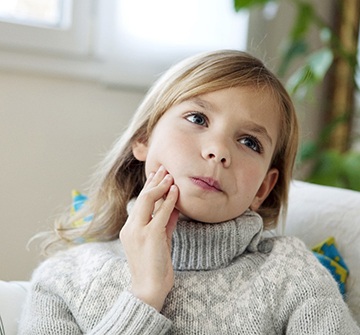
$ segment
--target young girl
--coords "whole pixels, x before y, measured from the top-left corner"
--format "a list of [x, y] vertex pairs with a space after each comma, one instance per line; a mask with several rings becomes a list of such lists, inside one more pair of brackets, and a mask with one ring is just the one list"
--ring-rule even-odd
[[[288, 192], [298, 141], [298, 125], [291, 100], [278, 79], [258, 60], [243, 52], [227, 50], [202, 54], [183, 61], [168, 71], [151, 89], [137, 111], [130, 125], [111, 151], [100, 168], [89, 191], [89, 200], [80, 215], [62, 220], [46, 241], [45, 248], [71, 246], [49, 258], [34, 272], [31, 288], [20, 325], [20, 334], [297, 334], [360, 334], [359, 329], [351, 317], [334, 280], [298, 239], [287, 237], [262, 238], [262, 230], [275, 227], [282, 212], [286, 211]], [[86, 218], [83, 225], [76, 225], [78, 218]], [[74, 247], [79, 238], [87, 242]]]

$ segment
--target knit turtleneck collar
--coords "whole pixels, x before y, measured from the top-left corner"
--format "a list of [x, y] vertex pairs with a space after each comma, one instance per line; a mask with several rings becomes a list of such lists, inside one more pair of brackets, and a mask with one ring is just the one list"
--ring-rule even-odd
[[253, 252], [257, 251], [259, 243], [261, 239], [263, 224], [262, 218], [256, 213], [249, 210], [237, 218], [232, 220], [220, 223], [204, 223], [185, 221], [179, 221], [173, 236], [172, 245], [172, 260], [174, 269], [179, 271], [194, 270], [211, 270], [227, 266], [237, 257], [246, 251]]

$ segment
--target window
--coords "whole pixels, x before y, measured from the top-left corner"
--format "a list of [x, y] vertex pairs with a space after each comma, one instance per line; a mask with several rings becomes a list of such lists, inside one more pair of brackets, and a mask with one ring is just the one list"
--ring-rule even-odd
[[91, 1], [85, 0], [78, 0], [74, 1], [68, 0], [1, 0], [0, 9], [0, 43], [1, 49], [14, 49], [18, 52], [41, 52], [74, 55], [84, 55], [89, 52], [90, 36], [90, 8]]
[[3, 0], [0, 4], [0, 19], [3, 21], [25, 25], [40, 26], [51, 28], [63, 28], [69, 25], [70, 13], [69, 9], [71, 9], [70, 2], [71, 1], [59, 0]]
[[229, 48], [246, 49], [248, 17], [247, 13], [236, 13], [233, 8], [233, 0], [184, 0], [180, 1], [170, 0], [63, 0], [1, 0], [0, 9], [0, 67], [8, 67], [90, 78], [100, 80], [109, 84], [146, 87], [163, 71], [178, 60], [191, 54], [212, 49]]
[[156, 76], [178, 60], [194, 53], [216, 49], [227, 48], [246, 49], [247, 38], [248, 12], [236, 13], [233, 7], [233, 0], [184, 0], [180, 1], [170, 0], [120, 0], [113, 2], [102, 3], [102, 14], [99, 18], [101, 25], [98, 50], [100, 54], [107, 55], [107, 63], [104, 69], [104, 75], [107, 82], [121, 83], [125, 80], [128, 85], [137, 86], [152, 82]]

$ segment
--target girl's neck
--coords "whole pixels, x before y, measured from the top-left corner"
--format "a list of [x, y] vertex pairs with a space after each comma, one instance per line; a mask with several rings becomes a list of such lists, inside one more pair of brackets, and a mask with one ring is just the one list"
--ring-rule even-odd
[[203, 223], [186, 220], [182, 217], [179, 221], [173, 236], [172, 245], [172, 258], [174, 269], [179, 271], [202, 270], [211, 270], [227, 266], [237, 257], [246, 252], [256, 252], [262, 235], [263, 223], [262, 218], [256, 213], [249, 210], [237, 218], [232, 220], [220, 223]]

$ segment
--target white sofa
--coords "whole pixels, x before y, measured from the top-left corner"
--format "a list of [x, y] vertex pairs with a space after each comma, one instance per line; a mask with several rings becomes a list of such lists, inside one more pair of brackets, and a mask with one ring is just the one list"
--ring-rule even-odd
[[330, 236], [334, 237], [338, 249], [349, 269], [350, 274], [346, 284], [346, 299], [355, 319], [360, 326], [360, 192], [325, 186], [321, 186], [313, 184], [296, 181], [291, 186], [289, 202], [288, 216], [286, 222], [285, 234], [297, 236], [304, 241], [309, 248], [311, 248], [320, 243]]
[[[320, 243], [330, 236], [334, 237], [339, 250], [350, 270], [350, 275], [347, 282], [347, 302], [356, 320], [360, 325], [360, 192], [351, 191], [337, 188], [321, 186], [297, 181], [291, 184], [288, 215], [284, 231], [285, 235], [295, 235], [302, 239], [310, 248]], [[15, 335], [17, 330], [17, 323], [29, 284], [28, 282], [8, 282], [0, 281], [0, 314], [2, 321], [0, 319], [0, 335]]]
[[29, 282], [21, 281], [14, 281], [10, 282], [0, 281], [0, 335], [17, 335], [17, 323], [20, 316], [22, 306], [26, 296], [27, 291], [29, 288]]

